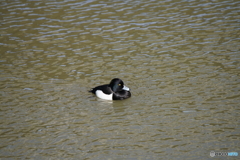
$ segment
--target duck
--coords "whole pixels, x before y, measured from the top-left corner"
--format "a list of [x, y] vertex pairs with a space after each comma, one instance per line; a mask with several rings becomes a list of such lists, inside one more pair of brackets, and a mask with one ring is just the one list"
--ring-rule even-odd
[[101, 85], [91, 89], [92, 90], [88, 91], [94, 94], [99, 98], [107, 100], [121, 100], [126, 99], [131, 97], [131, 93], [129, 88], [128, 87], [124, 85], [124, 83], [121, 79], [117, 78], [115, 78], [111, 80], [109, 84]]

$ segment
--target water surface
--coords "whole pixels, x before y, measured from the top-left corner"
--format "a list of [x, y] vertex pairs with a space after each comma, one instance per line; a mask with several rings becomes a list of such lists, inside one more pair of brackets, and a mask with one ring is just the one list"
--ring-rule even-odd
[[[240, 4], [239, 0], [185, 1], [166, 0], [160, 1], [109, 1], [105, 0], [99, 1], [92, 0], [80, 1], [49, 1], [28, 0], [24, 1], [1, 1], [0, 38], [0, 91], [1, 95], [0, 130], [0, 158], [7, 159], [136, 159], [210, 159], [210, 151], [221, 152], [240, 152], [240, 125], [239, 121], [240, 113], [240, 60], [240, 18], [239, 14]], [[102, 84], [109, 83], [111, 79], [117, 77], [123, 79], [126, 85], [131, 88], [132, 98], [122, 101], [103, 101], [88, 93], [89, 88]]]

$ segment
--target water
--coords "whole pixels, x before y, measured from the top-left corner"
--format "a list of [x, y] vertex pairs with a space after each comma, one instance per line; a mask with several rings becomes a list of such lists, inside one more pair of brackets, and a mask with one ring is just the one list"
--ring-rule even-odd
[[[1, 100], [0, 159], [132, 159], [210, 159], [210, 151], [221, 152], [240, 152], [240, 129], [239, 125], [240, 99], [240, 79], [239, 75], [240, 63], [240, 24], [240, 18], [239, 14], [240, 2], [236, 0], [188, 1], [131, 1], [90, 1], [1, 1], [0, 38], [0, 86]], [[122, 101], [105, 101], [97, 98], [87, 91], [92, 87], [107, 83], [114, 77], [122, 78], [126, 85], [131, 88], [132, 98]]]

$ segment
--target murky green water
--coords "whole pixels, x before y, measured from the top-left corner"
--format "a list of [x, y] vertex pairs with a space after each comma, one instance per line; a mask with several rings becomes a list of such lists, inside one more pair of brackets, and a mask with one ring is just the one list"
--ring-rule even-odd
[[[236, 0], [199, 0], [183, 1], [170, 0], [136, 1], [132, 0], [124, 1], [91, 0], [81, 1], [41, 1], [35, 0], [19, 1], [0, 1], [0, 94], [1, 108], [0, 117], [0, 159], [7, 159], [135, 159], [210, 159], [210, 151], [221, 152], [235, 151], [240, 153], [240, 57], [240, 2]], [[121, 78], [132, 91], [132, 97], [126, 100], [113, 102], [101, 100], [87, 92], [90, 88], [100, 84], [104, 84], [116, 77]]]

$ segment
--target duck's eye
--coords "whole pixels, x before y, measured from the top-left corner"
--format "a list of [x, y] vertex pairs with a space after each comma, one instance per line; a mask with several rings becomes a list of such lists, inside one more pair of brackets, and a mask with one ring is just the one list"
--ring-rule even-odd
[[121, 84], [117, 84], [120, 86], [121, 86]]

